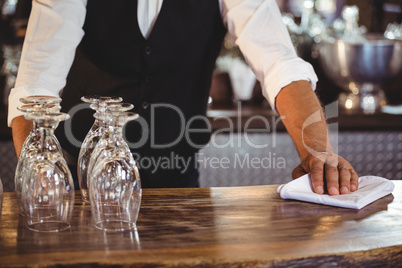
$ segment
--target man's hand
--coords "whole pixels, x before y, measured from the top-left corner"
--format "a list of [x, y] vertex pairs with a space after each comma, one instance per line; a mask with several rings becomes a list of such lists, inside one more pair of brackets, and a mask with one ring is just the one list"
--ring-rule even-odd
[[[358, 176], [350, 164], [344, 159], [334, 154], [327, 130], [326, 120], [319, 102], [311, 87], [307, 81], [295, 81], [282, 89], [276, 99], [276, 106], [278, 111], [282, 118], [282, 121], [286, 127], [296, 146], [300, 155], [302, 162], [294, 171], [292, 175], [294, 179], [310, 172], [313, 187], [315, 192], [321, 194], [327, 191], [330, 195], [345, 194], [358, 189]], [[309, 123], [310, 118], [315, 119]]]
[[314, 191], [319, 194], [324, 194], [325, 191], [330, 195], [346, 194], [358, 190], [358, 175], [354, 170], [350, 163], [341, 157], [331, 153], [316, 153], [304, 159], [300, 165], [295, 168], [292, 174], [293, 179], [296, 179], [303, 175], [309, 173]]
[[18, 116], [12, 120], [12, 133], [15, 150], [18, 158], [23, 145], [25, 141], [33, 127], [33, 126], [32, 122], [27, 120], [22, 116]]

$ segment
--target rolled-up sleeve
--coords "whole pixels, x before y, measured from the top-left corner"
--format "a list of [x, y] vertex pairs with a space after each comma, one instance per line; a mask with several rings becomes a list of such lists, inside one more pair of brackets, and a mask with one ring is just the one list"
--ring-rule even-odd
[[223, 20], [227, 27], [231, 39], [241, 50], [247, 62], [261, 83], [264, 95], [274, 110], [276, 97], [282, 88], [294, 81], [305, 80], [309, 82], [314, 90], [318, 80], [313, 68], [309, 63], [298, 57], [290, 39], [289, 33], [282, 21], [280, 12], [275, 0], [221, 0], [221, 9]]
[[87, 0], [34, 0], [32, 3], [32, 8], [22, 51], [20, 63], [15, 87], [11, 91], [9, 96], [8, 125], [11, 126], [12, 119], [23, 114], [16, 109], [20, 105], [19, 98], [30, 95], [41, 95], [58, 96], [65, 85], [68, 73], [74, 59], [76, 48], [80, 42], [84, 34], [82, 27], [85, 21], [86, 7]]

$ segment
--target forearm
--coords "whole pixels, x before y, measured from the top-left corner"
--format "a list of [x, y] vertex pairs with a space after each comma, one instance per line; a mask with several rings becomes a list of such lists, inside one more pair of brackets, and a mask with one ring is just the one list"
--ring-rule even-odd
[[20, 152], [25, 141], [25, 140], [29, 134], [32, 129], [32, 122], [27, 120], [22, 116], [17, 116], [19, 117], [15, 117], [12, 121], [12, 133], [14, 145], [16, 152], [18, 158], [20, 153]]
[[302, 160], [308, 156], [316, 152], [333, 152], [333, 150], [329, 140], [328, 131], [324, 115], [320, 104], [308, 81], [296, 81], [283, 88], [277, 96], [276, 101], [277, 112], [283, 117], [282, 120], [289, 134], [292, 138], [297, 148]]

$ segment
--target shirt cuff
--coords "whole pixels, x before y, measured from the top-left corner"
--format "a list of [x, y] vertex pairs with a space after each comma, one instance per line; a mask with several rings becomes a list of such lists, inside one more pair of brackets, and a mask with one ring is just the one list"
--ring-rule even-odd
[[286, 86], [290, 84], [295, 81], [304, 80], [309, 82], [313, 90], [315, 90], [318, 79], [311, 64], [305, 61], [300, 58], [294, 58], [288, 60], [277, 62], [274, 67], [269, 73], [265, 75], [264, 80], [262, 84], [262, 91], [264, 96], [269, 102], [273, 110], [276, 111], [276, 98], [280, 91]]
[[43, 88], [29, 88], [26, 86], [21, 86], [12, 89], [9, 96], [8, 113], [8, 118], [7, 122], [9, 127], [11, 127], [12, 120], [16, 117], [26, 114], [23, 112], [18, 110], [17, 107], [24, 104], [20, 102], [20, 98], [28, 96], [37, 95], [59, 97], [57, 93], [55, 95], [55, 93]]

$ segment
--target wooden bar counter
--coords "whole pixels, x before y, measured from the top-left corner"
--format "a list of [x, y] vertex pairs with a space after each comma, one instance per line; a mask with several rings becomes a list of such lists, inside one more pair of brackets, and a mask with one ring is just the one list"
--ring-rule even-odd
[[143, 189], [143, 199], [136, 231], [129, 231], [117, 233], [106, 233], [92, 228], [90, 206], [82, 202], [80, 193], [76, 191], [76, 200], [74, 210], [74, 218], [71, 230], [58, 233], [37, 233], [26, 229], [23, 216], [19, 216], [15, 193], [4, 193], [3, 209], [0, 221], [0, 266], [5, 267], [48, 266], [55, 267], [78, 266], [91, 267], [96, 266], [131, 267], [208, 267], [212, 266], [237, 267], [378, 267], [402, 267], [402, 181], [394, 181], [396, 186], [393, 194], [382, 198], [360, 210], [345, 209], [289, 200], [282, 200], [276, 192], [277, 185], [224, 188], [176, 189]]

